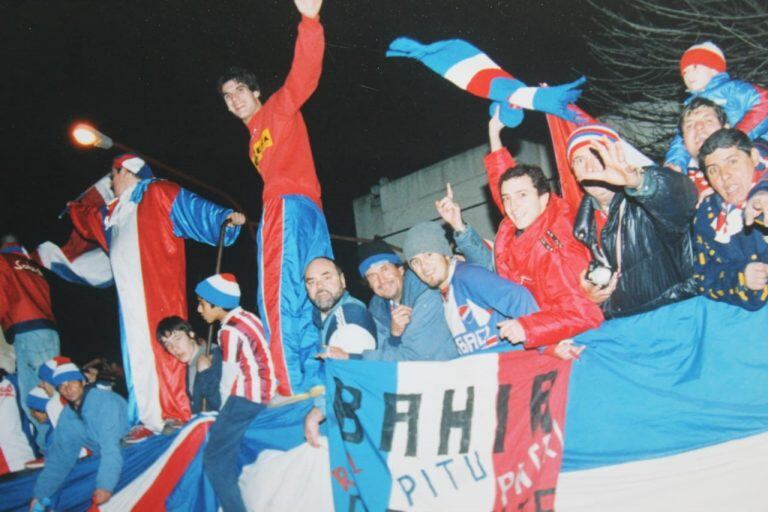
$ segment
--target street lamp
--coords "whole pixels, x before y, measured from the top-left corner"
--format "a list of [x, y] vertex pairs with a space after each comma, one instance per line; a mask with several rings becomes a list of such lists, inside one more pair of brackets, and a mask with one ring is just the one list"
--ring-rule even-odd
[[86, 123], [77, 123], [72, 130], [72, 136], [79, 145], [87, 147], [94, 146], [103, 149], [109, 149], [115, 145], [112, 139], [106, 135], [100, 132], [90, 125]]

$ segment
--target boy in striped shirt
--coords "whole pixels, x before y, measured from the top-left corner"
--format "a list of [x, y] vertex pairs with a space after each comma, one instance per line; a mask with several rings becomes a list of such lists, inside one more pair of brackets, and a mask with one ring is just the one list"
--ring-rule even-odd
[[246, 510], [238, 485], [239, 474], [237, 459], [243, 436], [249, 425], [275, 394], [277, 386], [275, 371], [261, 321], [256, 315], [239, 307], [240, 289], [234, 275], [225, 273], [214, 275], [200, 282], [195, 289], [198, 299], [198, 312], [207, 323], [221, 322], [218, 339], [221, 348], [223, 362], [220, 389], [224, 403], [215, 422], [210, 429], [209, 438], [203, 457], [205, 471], [221, 503], [222, 508], [228, 512], [237, 512]]

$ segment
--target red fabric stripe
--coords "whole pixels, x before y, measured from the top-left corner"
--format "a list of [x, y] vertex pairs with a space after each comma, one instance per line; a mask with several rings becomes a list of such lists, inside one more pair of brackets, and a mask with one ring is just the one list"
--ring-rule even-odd
[[10, 469], [6, 459], [2, 450], [1, 448], [0, 450], [0, 475], [2, 475], [10, 472]]
[[[749, 110], [737, 124], [735, 128], [740, 130], [749, 135], [754, 128], [768, 117], [768, 91], [765, 89], [756, 85], [753, 85], [759, 97], [759, 102]], [[756, 137], [750, 136], [751, 139]]]
[[205, 438], [212, 422], [203, 422], [195, 427], [177, 447], [167, 461], [152, 484], [132, 508], [133, 511], [164, 510], [166, 500], [176, 486], [189, 465], [197, 454]]
[[[552, 418], [563, 432], [570, 367], [570, 361], [565, 361], [532, 351], [516, 351], [499, 354], [497, 375], [499, 386], [511, 385], [506, 406], [507, 418], [503, 439], [503, 450], [493, 453], [493, 474], [497, 476], [496, 498], [493, 510], [529, 510], [534, 500], [534, 492], [555, 489], [562, 460], [563, 446], [553, 431], [548, 435], [546, 442], [551, 451], [548, 456], [544, 446], [545, 433], [539, 423], [535, 432], [531, 432], [531, 416], [534, 378], [544, 376], [553, 371], [557, 372], [553, 386], [543, 385], [538, 389], [549, 392], [548, 398], [541, 406], [548, 407]], [[544, 493], [541, 497], [541, 510], [554, 510], [554, 493]], [[529, 450], [535, 445], [539, 446], [534, 451], [541, 463], [538, 467], [531, 459]], [[526, 477], [519, 485], [519, 494], [514, 484], [523, 470]], [[523, 483], [530, 478], [530, 486]], [[502, 409], [497, 405], [497, 412]]]
[[485, 69], [476, 73], [467, 85], [467, 91], [478, 96], [485, 98], [489, 97], [491, 82], [496, 78], [513, 78], [510, 74], [501, 69]]
[[[254, 394], [257, 381], [260, 387], [259, 401], [265, 403], [271, 399], [272, 382], [276, 379], [270, 367], [270, 358], [262, 324], [257, 316], [247, 311], [241, 311], [238, 315], [233, 317], [228, 324], [242, 333], [247, 339], [248, 345], [242, 344], [238, 356], [238, 363], [245, 379], [246, 398], [256, 402]], [[256, 364], [256, 368], [252, 368], [242, 351], [249, 350]]]
[[[575, 216], [584, 193], [572, 173], [566, 154], [568, 138], [573, 130], [579, 126], [554, 115], [547, 114], [546, 116], [552, 140], [553, 151], [555, 155], [558, 172], [560, 180], [560, 185], [562, 197], [569, 203]], [[584, 118], [586, 123], [593, 123], [598, 122], [582, 110], [574, 105], [570, 105], [569, 109], [578, 113]]]
[[[140, 245], [139, 249], [145, 299], [147, 308], [148, 326], [159, 386], [159, 398], [163, 419], [178, 419], [187, 422], [192, 415], [186, 390], [186, 366], [166, 351], [154, 338], [155, 328], [161, 319], [170, 316], [187, 317], [186, 288], [186, 264], [184, 240], [174, 235], [170, 214], [173, 202], [180, 191], [179, 185], [166, 181], [159, 181], [150, 185], [138, 207], [137, 218]], [[134, 382], [137, 392], [141, 392], [142, 384]]]
[[266, 321], [270, 331], [269, 347], [278, 381], [278, 393], [287, 396], [292, 395], [293, 387], [288, 372], [287, 363], [283, 346], [282, 331], [282, 323], [280, 307], [280, 287], [282, 275], [283, 217], [284, 204], [282, 199], [270, 201], [265, 205], [263, 215], [261, 264], [263, 265], [263, 306], [267, 316]]
[[244, 398], [253, 401], [253, 384], [254, 380], [252, 375], [253, 371], [247, 358], [244, 353], [246, 349], [245, 344], [242, 340], [238, 340], [238, 361], [241, 374], [243, 377], [243, 390]]

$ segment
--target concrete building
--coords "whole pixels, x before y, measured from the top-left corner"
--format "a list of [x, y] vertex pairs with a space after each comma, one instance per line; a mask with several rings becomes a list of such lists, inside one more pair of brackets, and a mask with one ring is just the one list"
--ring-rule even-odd
[[[382, 179], [367, 195], [354, 199], [353, 206], [357, 237], [364, 238], [382, 237], [390, 244], [401, 247], [405, 232], [415, 223], [426, 220], [435, 220], [439, 218], [435, 206], [435, 201], [445, 196], [446, 183], [451, 183], [456, 201], [461, 205], [465, 222], [469, 223], [485, 238], [493, 239], [501, 217], [492, 202], [482, 158], [488, 153], [488, 145], [482, 145], [395, 180]], [[556, 174], [553, 160], [544, 145], [528, 141], [521, 141], [516, 148], [510, 148], [519, 162], [539, 165], [548, 177]]]

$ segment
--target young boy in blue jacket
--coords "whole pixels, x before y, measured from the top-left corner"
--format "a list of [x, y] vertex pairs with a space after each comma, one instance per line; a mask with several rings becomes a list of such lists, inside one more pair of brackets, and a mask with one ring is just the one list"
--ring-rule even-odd
[[[695, 45], [686, 50], [680, 60], [680, 71], [687, 89], [692, 94], [683, 102], [687, 104], [697, 97], [706, 98], [721, 106], [725, 110], [728, 125], [746, 133], [750, 139], [765, 138], [768, 127], [768, 91], [756, 85], [731, 78], [726, 71], [726, 60], [722, 50], [710, 41]], [[681, 172], [686, 169], [692, 157], [686, 149], [681, 135], [678, 129], [665, 158], [665, 165]]]

